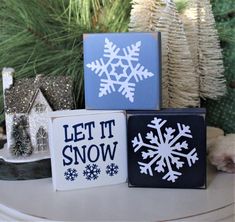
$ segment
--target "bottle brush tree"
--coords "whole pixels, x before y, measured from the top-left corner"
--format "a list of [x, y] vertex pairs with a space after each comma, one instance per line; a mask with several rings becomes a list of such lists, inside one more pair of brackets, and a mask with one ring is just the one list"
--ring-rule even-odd
[[31, 155], [33, 151], [33, 146], [32, 148], [30, 137], [28, 132], [27, 121], [26, 117], [22, 115], [22, 116], [17, 117], [15, 116], [13, 117], [12, 134], [12, 140], [13, 142], [11, 146], [10, 145], [10, 150], [13, 155], [18, 157], [21, 156], [27, 156]]

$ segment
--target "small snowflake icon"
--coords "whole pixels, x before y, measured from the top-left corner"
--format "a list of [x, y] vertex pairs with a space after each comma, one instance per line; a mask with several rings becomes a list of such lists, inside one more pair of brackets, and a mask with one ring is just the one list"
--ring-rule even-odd
[[64, 174], [66, 180], [69, 181], [73, 181], [78, 177], [78, 173], [76, 169], [75, 169], [70, 168], [66, 170]]
[[89, 164], [85, 167], [85, 171], [84, 169], [83, 174], [87, 180], [95, 180], [100, 176], [98, 175], [102, 172], [101, 171], [97, 164]]
[[117, 91], [123, 95], [127, 99], [132, 103], [134, 102], [134, 95], [136, 84], [137, 83], [155, 75], [142, 65], [139, 63], [140, 49], [142, 43], [139, 41], [126, 47], [121, 49], [107, 38], [105, 38], [104, 51], [103, 58], [100, 58], [86, 65], [89, 69], [100, 77], [99, 97], [102, 97]]
[[[185, 154], [185, 151], [190, 149], [186, 140], [181, 138], [193, 138], [191, 132], [190, 127], [183, 124], [177, 123], [178, 133], [176, 133], [176, 130], [170, 127], [165, 127], [165, 132], [163, 133], [161, 128], [168, 122], [160, 118], [155, 118], [147, 126], [156, 131], [149, 131], [145, 137], [148, 142], [144, 142], [140, 133], [132, 140], [132, 144], [135, 152], [137, 152], [141, 149], [146, 150], [141, 152], [142, 156], [142, 159], [147, 162], [138, 162], [140, 169], [140, 173], [148, 175], [153, 176], [153, 170], [165, 174], [162, 178], [164, 180], [170, 181], [173, 183], [183, 174], [178, 170], [183, 167], [184, 163], [181, 159], [186, 159], [189, 167], [191, 167], [198, 160], [197, 153], [195, 148]], [[156, 134], [153, 133], [156, 132]]]
[[116, 164], [112, 163], [109, 165], [107, 165], [106, 170], [106, 174], [110, 175], [108, 176], [113, 176], [117, 174], [118, 174], [118, 170], [119, 168]]

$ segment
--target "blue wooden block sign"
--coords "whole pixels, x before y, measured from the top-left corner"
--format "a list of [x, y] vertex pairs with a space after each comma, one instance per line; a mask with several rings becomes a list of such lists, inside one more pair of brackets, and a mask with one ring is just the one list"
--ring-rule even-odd
[[84, 34], [84, 68], [85, 90], [85, 101], [86, 109], [113, 109], [136, 110], [153, 110], [160, 109], [161, 99], [161, 44], [160, 33], [106, 33], [104, 34]]
[[99, 186], [122, 183], [126, 182], [127, 178], [127, 156], [126, 133], [126, 114], [122, 111], [96, 111], [78, 110], [76, 111], [65, 111], [53, 112], [49, 114], [50, 120], [50, 128], [49, 135], [52, 169], [52, 178], [55, 191], [56, 190], [70, 190], [80, 188], [85, 188]]
[[206, 140], [205, 117], [205, 109], [164, 109], [160, 111], [128, 112], [128, 169], [129, 187], [150, 187], [173, 188], [206, 188]]

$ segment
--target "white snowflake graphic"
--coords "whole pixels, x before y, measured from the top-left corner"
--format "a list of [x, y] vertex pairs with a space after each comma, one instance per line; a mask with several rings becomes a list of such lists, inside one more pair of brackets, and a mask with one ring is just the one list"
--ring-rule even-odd
[[165, 127], [165, 132], [163, 133], [161, 129], [166, 123], [167, 121], [160, 118], [154, 118], [147, 126], [155, 130], [156, 134], [152, 131], [148, 132], [145, 137], [148, 141], [148, 143], [144, 142], [140, 133], [132, 141], [134, 152], [138, 151], [142, 148], [147, 151], [142, 151], [142, 159], [149, 162], [138, 162], [140, 169], [140, 173], [149, 175], [153, 176], [153, 170], [159, 173], [161, 172], [166, 174], [161, 178], [174, 183], [177, 178], [183, 174], [178, 170], [183, 167], [184, 163], [181, 159], [186, 159], [189, 167], [191, 167], [198, 159], [196, 151], [196, 147], [186, 154], [181, 152], [184, 150], [189, 150], [188, 144], [186, 140], [179, 142], [179, 139], [184, 137], [187, 138], [192, 138], [190, 127], [183, 124], [177, 123], [178, 131], [176, 134], [176, 130], [170, 127]]
[[134, 103], [134, 95], [136, 83], [143, 80], [155, 75], [139, 63], [139, 56], [141, 44], [141, 41], [136, 42], [136, 43], [121, 49], [107, 38], [105, 38], [104, 51], [103, 57], [108, 59], [107, 61], [101, 58], [90, 63], [85, 65], [89, 68], [99, 76], [101, 80], [100, 84], [100, 88], [99, 97], [105, 96], [112, 93], [117, 91], [127, 98], [130, 102]]
[[117, 175], [118, 174], [118, 170], [119, 168], [116, 164], [112, 163], [109, 165], [107, 165], [106, 170], [107, 175], [112, 176]]
[[67, 169], [64, 173], [65, 179], [68, 181], [73, 181], [78, 177], [78, 173], [76, 169], [68, 168], [70, 169]]

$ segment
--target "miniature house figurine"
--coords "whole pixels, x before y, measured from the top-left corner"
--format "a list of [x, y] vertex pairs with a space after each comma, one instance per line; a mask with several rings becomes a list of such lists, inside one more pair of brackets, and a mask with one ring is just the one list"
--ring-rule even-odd
[[13, 77], [14, 69], [10, 68], [4, 68], [2, 74], [5, 115], [7, 139], [7, 147], [6, 156], [8, 156], [7, 161], [13, 161], [18, 159], [29, 160], [37, 160], [49, 157], [48, 132], [48, 119], [45, 113], [57, 110], [61, 110], [72, 109], [74, 105], [72, 97], [72, 79], [67, 76], [50, 76], [38, 75], [34, 78], [27, 78], [14, 81]]

